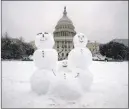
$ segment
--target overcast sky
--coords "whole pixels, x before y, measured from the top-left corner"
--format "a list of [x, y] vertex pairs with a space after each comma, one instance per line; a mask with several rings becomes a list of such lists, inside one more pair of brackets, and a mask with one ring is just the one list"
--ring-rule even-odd
[[98, 41], [102, 43], [108, 42], [114, 38], [128, 38], [128, 1], [2, 1], [2, 33], [8, 32], [8, 34], [12, 37], [18, 37], [22, 36], [26, 42], [34, 40], [37, 33], [44, 31], [49, 32], [53, 32], [58, 21], [62, 16], [63, 14], [64, 6], [66, 6], [67, 10], [67, 14], [68, 16], [72, 21], [75, 27], [75, 31], [84, 33], [88, 38], [90, 40], [94, 40]]

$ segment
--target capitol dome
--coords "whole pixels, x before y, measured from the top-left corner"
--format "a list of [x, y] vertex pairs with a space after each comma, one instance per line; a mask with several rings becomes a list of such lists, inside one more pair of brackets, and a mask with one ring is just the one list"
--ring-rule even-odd
[[74, 29], [75, 29], [75, 28], [72, 21], [68, 18], [66, 10], [66, 7], [64, 7], [63, 15], [62, 18], [58, 21], [56, 26], [55, 27], [55, 31], [53, 32], [55, 43], [54, 48], [57, 50], [58, 54], [58, 59], [61, 60], [67, 59], [68, 55], [68, 54], [73, 48], [73, 37], [74, 37], [76, 33]]
[[75, 28], [71, 20], [68, 18], [66, 10], [66, 7], [64, 7], [64, 10], [62, 18], [58, 21], [56, 26], [55, 29], [56, 29], [55, 32], [63, 31], [67, 31], [71, 32], [76, 33], [74, 30]]

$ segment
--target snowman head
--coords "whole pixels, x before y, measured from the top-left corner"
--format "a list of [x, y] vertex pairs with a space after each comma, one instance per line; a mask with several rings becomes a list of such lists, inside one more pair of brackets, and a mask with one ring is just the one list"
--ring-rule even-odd
[[74, 47], [86, 47], [87, 43], [87, 37], [82, 33], [77, 33], [74, 37], [73, 41], [74, 43]]
[[43, 32], [45, 33], [39, 33], [36, 35], [41, 35], [40, 41], [43, 42], [41, 41], [46, 41], [48, 38], [49, 37], [47, 32]]
[[62, 65], [63, 67], [67, 67], [67, 61], [65, 60], [63, 60]]
[[38, 49], [43, 49], [46, 48], [44, 49], [51, 48], [54, 46], [54, 42], [53, 35], [49, 33], [45, 32], [40, 32], [42, 33], [38, 33], [35, 40], [35, 44]]

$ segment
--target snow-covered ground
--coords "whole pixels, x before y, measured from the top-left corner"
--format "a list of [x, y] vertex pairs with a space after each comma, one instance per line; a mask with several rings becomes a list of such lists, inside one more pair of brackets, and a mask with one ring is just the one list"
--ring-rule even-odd
[[48, 95], [46, 96], [40, 96], [31, 91], [29, 80], [35, 69], [35, 67], [33, 61], [27, 61], [29, 62], [21, 61], [2, 61], [2, 108], [39, 108], [43, 107], [54, 108], [63, 107], [68, 108], [73, 107], [88, 108], [86, 107], [93, 108], [127, 108], [128, 106], [128, 62], [101, 62], [97, 61], [96, 63], [95, 60], [91, 66], [90, 65], [90, 70], [92, 73], [94, 77], [94, 79], [90, 92], [85, 93], [85, 94], [80, 101], [74, 102], [65, 102], [53, 97]]

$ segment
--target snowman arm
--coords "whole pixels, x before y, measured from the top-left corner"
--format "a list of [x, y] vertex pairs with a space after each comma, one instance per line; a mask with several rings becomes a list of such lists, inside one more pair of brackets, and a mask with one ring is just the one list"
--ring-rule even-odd
[[53, 73], [56, 77], [56, 73], [55, 75], [53, 68], [52, 70]]
[[77, 73], [77, 76], [76, 74], [75, 78], [79, 76], [79, 73]]

